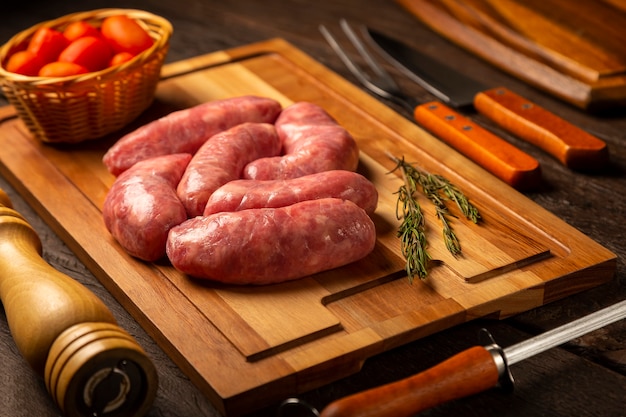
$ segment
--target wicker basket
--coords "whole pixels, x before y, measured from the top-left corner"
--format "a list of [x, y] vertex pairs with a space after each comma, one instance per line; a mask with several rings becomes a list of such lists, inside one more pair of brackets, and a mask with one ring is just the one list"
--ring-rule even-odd
[[[0, 87], [9, 101], [16, 109], [18, 114], [35, 137], [44, 142], [74, 143], [98, 138], [122, 128], [133, 120], [152, 103], [163, 63], [168, 49], [172, 26], [167, 20], [144, 11], [129, 9], [101, 9], [93, 11], [76, 13], [36, 25], [14, 36], [0, 50]], [[63, 30], [69, 23], [84, 20], [98, 27], [106, 17], [123, 14], [135, 19], [147, 30], [155, 41], [151, 47], [124, 64], [91, 73], [59, 78], [24, 76], [6, 71], [4, 66], [12, 53], [24, 49], [34, 32], [42, 26]]]

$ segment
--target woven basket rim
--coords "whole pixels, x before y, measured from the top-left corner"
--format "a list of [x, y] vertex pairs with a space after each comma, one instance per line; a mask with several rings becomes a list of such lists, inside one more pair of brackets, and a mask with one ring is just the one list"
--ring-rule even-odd
[[[7, 82], [23, 85], [29, 85], [33, 87], [50, 85], [56, 87], [97, 80], [101, 81], [129, 68], [140, 66], [151, 59], [156, 52], [168, 44], [173, 31], [171, 23], [165, 18], [143, 10], [118, 8], [105, 8], [88, 11], [75, 12], [53, 19], [41, 22], [16, 34], [0, 47], [0, 83]], [[107, 16], [126, 15], [136, 20], [146, 28], [154, 40], [153, 45], [130, 60], [122, 64], [101, 70], [78, 75], [63, 77], [49, 77], [27, 76], [7, 71], [3, 66], [13, 49], [23, 44], [39, 29], [43, 27], [60, 28], [76, 21], [103, 21]], [[158, 33], [149, 27], [157, 27]]]

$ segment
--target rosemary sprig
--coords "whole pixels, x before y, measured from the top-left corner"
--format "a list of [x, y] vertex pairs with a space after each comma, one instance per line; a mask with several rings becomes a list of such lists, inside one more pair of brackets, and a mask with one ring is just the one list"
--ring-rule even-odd
[[461, 212], [466, 218], [476, 224], [482, 219], [477, 208], [472, 204], [469, 201], [462, 191], [457, 188], [454, 184], [450, 183], [447, 179], [440, 175], [433, 175], [433, 177], [437, 179], [443, 192], [450, 200], [454, 201]]
[[406, 260], [406, 271], [411, 282], [416, 275], [421, 279], [425, 278], [427, 274], [426, 266], [430, 258], [426, 248], [425, 221], [419, 202], [413, 197], [417, 189], [417, 184], [412, 176], [407, 176], [403, 171], [403, 176], [405, 179], [405, 184], [401, 186], [398, 191], [398, 199], [396, 205], [396, 215], [398, 219], [402, 219], [398, 232], [398, 237], [400, 237], [402, 253]]
[[425, 221], [420, 205], [415, 197], [419, 187], [423, 193], [435, 207], [437, 217], [441, 222], [444, 241], [449, 252], [456, 256], [462, 253], [460, 242], [449, 222], [449, 216], [455, 217], [449, 210], [446, 204], [446, 200], [453, 200], [465, 217], [475, 223], [480, 222], [480, 215], [477, 209], [458, 188], [441, 175], [426, 173], [421, 171], [401, 158], [390, 155], [389, 156], [397, 165], [391, 172], [398, 169], [402, 171], [404, 183], [399, 189], [396, 210], [397, 219], [402, 219], [398, 232], [401, 242], [402, 253], [406, 260], [406, 269], [410, 282], [416, 276], [424, 280], [427, 274], [427, 264], [431, 258], [427, 251], [427, 241], [425, 231]]
[[420, 183], [424, 194], [433, 204], [435, 206], [437, 218], [442, 222], [442, 231], [446, 248], [455, 256], [461, 254], [461, 248], [459, 240], [449, 224], [448, 216], [451, 215], [446, 205], [444, 200], [439, 193], [441, 186], [440, 182], [436, 176], [424, 174], [414, 169], [412, 170], [417, 175], [419, 175]]

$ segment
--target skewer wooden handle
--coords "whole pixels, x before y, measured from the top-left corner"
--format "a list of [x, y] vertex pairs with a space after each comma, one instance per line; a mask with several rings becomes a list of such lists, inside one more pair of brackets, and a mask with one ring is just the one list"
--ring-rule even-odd
[[78, 282], [50, 266], [41, 256], [41, 243], [35, 231], [19, 213], [12, 209], [10, 200], [4, 191], [0, 190], [0, 297], [6, 313], [8, 324], [18, 349], [34, 370], [44, 377], [47, 389], [66, 416], [142, 416], [148, 411], [156, 395], [157, 375], [154, 366], [134, 339], [117, 325], [113, 316], [100, 299]]
[[405, 379], [355, 394], [338, 400], [328, 405], [321, 413], [320, 417], [347, 417], [351, 416], [368, 417], [383, 417], [387, 416], [402, 417], [410, 417], [419, 412], [451, 400], [460, 398], [477, 393], [496, 386], [499, 379], [499, 370], [491, 352], [484, 347], [478, 346], [464, 351], [435, 366], [423, 372]]

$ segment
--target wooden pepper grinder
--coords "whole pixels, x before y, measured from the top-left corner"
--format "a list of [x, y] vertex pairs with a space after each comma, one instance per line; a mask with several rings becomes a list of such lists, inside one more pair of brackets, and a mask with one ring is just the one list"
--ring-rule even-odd
[[67, 417], [81, 416], [102, 417], [142, 416], [148, 411], [155, 397], [158, 383], [156, 369], [144, 351], [130, 335], [119, 327], [111, 313], [100, 299], [78, 282], [50, 266], [41, 256], [42, 246], [38, 235], [22, 216], [14, 210], [6, 193], [0, 189], [0, 299], [3, 303], [11, 333], [20, 352], [35, 371], [44, 377], [47, 390]]

